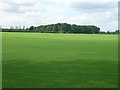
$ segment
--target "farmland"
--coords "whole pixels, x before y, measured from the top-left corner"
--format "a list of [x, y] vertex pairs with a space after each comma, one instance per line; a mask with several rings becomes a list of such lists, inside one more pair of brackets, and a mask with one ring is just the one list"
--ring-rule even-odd
[[27, 33], [3, 32], [2, 35], [2, 47], [3, 69], [3, 88], [117, 88], [118, 76], [118, 44], [117, 40], [118, 36], [117, 35], [107, 34], [61, 34], [39, 33]]

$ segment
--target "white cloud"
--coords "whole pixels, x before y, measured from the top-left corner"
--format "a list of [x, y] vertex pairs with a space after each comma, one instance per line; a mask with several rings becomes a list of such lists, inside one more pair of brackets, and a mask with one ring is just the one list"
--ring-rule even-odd
[[[0, 5], [0, 14], [1, 22], [0, 24], [4, 26], [3, 27], [9, 26], [23, 25], [28, 26], [35, 25], [35, 26], [43, 24], [48, 24], [61, 22], [62, 23], [67, 22], [65, 23], [78, 24], [95, 25], [99, 26], [102, 30], [112, 30], [117, 29], [117, 7], [113, 8], [112, 9], [111, 4], [107, 7], [99, 7], [102, 8], [102, 11], [97, 11], [97, 7], [92, 8], [91, 11], [90, 8], [82, 7], [82, 9], [77, 11], [73, 9], [74, 8], [70, 5], [76, 2], [82, 2], [86, 3], [90, 2], [90, 1], [87, 0], [49, 0], [8, 0], [1, 0]], [[97, 5], [100, 2], [104, 2], [104, 3], [111, 2], [116, 2], [116, 5], [118, 0], [102, 0], [104, 1], [96, 0], [91, 0], [91, 1], [92, 2], [96, 2]], [[84, 11], [89, 8], [90, 12], [86, 12]], [[91, 12], [92, 9], [93, 11], [93, 13], [89, 13]], [[104, 4], [101, 3], [101, 6]]]
[[46, 10], [45, 6], [40, 3], [37, 3], [33, 6], [21, 6], [19, 10], [19, 11], [24, 13], [27, 12], [33, 12], [35, 13], [38, 12], [36, 13], [40, 12], [44, 12]]

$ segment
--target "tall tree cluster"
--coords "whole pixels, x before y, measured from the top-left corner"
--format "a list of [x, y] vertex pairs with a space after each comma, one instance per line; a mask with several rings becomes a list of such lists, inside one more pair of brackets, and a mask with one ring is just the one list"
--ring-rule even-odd
[[58, 23], [56, 24], [44, 25], [38, 26], [36, 27], [32, 26], [29, 28], [27, 29], [31, 31], [29, 32], [33, 32], [48, 33], [84, 33], [88, 34], [97, 33], [95, 34], [100, 33], [100, 28], [96, 26], [92, 25], [78, 25], [74, 24], [70, 25], [72, 24], [62, 23]]

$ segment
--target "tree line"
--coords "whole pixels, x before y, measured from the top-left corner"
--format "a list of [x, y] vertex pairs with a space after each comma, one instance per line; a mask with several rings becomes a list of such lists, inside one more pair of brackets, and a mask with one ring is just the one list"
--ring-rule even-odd
[[25, 28], [25, 26], [21, 27], [22, 26], [16, 26], [15, 29], [12, 25], [9, 29], [2, 28], [2, 31], [5, 32], [31, 32], [46, 33], [76, 33], [91, 34], [116, 34], [120, 32], [117, 30], [113, 32], [108, 31], [106, 32], [100, 31], [100, 28], [96, 26], [92, 25], [80, 25], [72, 24], [62, 23], [58, 23], [56, 24], [42, 25], [38, 26], [34, 27], [36, 26], [30, 26], [29, 28]]
[[99, 33], [100, 32], [100, 28], [96, 26], [92, 25], [78, 25], [74, 24], [70, 25], [72, 24], [62, 23], [58, 23], [56, 24], [44, 25], [38, 26], [36, 27], [32, 26], [29, 28], [27, 29], [30, 30], [32, 32], [48, 33], [87, 33], [85, 34]]

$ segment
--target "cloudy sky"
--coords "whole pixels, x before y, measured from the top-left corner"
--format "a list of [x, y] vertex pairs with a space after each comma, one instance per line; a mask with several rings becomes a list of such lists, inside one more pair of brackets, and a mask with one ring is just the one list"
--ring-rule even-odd
[[36, 26], [40, 25], [53, 24], [60, 22], [61, 23], [67, 23], [81, 25], [95, 25], [101, 28], [101, 31], [109, 31], [107, 30], [113, 31], [118, 29], [118, 0], [90, 0], [92, 1], [88, 0], [0, 0], [0, 25], [2, 25], [2, 27], [6, 27], [23, 25], [27, 27], [31, 26], [32, 25]]

